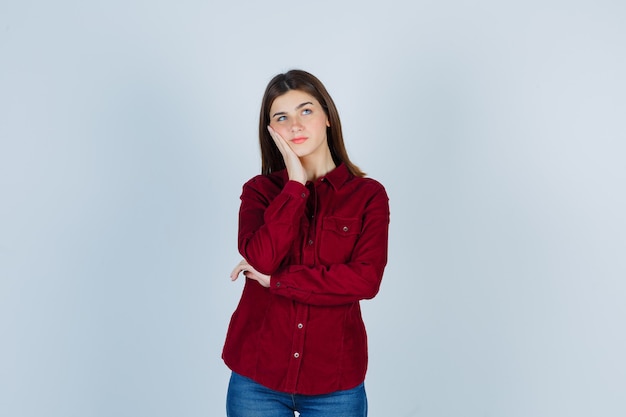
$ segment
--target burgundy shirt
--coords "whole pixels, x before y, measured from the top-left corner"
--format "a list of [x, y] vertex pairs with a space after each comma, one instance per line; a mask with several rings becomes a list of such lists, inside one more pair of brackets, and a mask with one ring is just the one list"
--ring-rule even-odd
[[367, 340], [358, 300], [373, 298], [378, 292], [387, 258], [389, 214], [388, 197], [382, 185], [373, 179], [354, 177], [343, 164], [307, 186], [289, 180], [285, 170], [252, 178], [243, 187], [240, 210], [238, 244], [241, 255], [260, 272], [271, 275], [270, 288], [265, 288], [254, 280], [246, 279], [241, 299], [231, 319], [222, 356], [230, 369], [271, 389], [284, 392], [314, 395], [354, 388], [364, 381], [367, 367]]

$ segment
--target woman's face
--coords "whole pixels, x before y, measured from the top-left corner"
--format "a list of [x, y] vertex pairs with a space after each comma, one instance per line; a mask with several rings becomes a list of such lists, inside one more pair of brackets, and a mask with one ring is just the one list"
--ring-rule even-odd
[[290, 146], [300, 158], [317, 155], [325, 155], [328, 149], [326, 129], [330, 124], [327, 116], [319, 102], [312, 96], [300, 90], [290, 90], [274, 100], [270, 108], [270, 125]]

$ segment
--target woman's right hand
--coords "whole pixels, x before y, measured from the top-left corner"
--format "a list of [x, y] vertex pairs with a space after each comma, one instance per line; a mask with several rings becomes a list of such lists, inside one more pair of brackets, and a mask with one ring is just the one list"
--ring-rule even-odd
[[268, 125], [267, 128], [277, 147], [282, 154], [288, 174], [289, 179], [295, 181], [299, 182], [304, 185], [308, 179], [307, 174], [299, 158], [291, 148], [288, 142], [279, 135], [272, 127]]

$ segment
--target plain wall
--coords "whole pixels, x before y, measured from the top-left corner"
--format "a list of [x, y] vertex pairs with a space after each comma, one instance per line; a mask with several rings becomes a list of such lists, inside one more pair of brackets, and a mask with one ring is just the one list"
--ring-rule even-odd
[[0, 6], [0, 415], [15, 417], [223, 416], [228, 372], [220, 358], [226, 328], [243, 286], [227, 277], [239, 258], [236, 247], [237, 212], [242, 183], [260, 171], [256, 128], [263, 88], [274, 74], [293, 68], [306, 69], [322, 79], [339, 107], [350, 158], [388, 189], [392, 214], [389, 263], [379, 296], [362, 304], [371, 346], [367, 385], [371, 416], [485, 417], [618, 416], [626, 415], [626, 215], [626, 3], [619, 1], [327, 1], [296, 3], [241, 1], [113, 1], [101, 2], [3, 0]]

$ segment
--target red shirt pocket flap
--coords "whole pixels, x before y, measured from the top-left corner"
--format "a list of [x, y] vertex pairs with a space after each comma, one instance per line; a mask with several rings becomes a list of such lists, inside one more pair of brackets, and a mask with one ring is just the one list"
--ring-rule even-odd
[[322, 230], [327, 231], [331, 231], [343, 236], [353, 235], [358, 235], [361, 231], [361, 220], [356, 218], [346, 218], [342, 217], [328, 216], [328, 217], [323, 218]]

